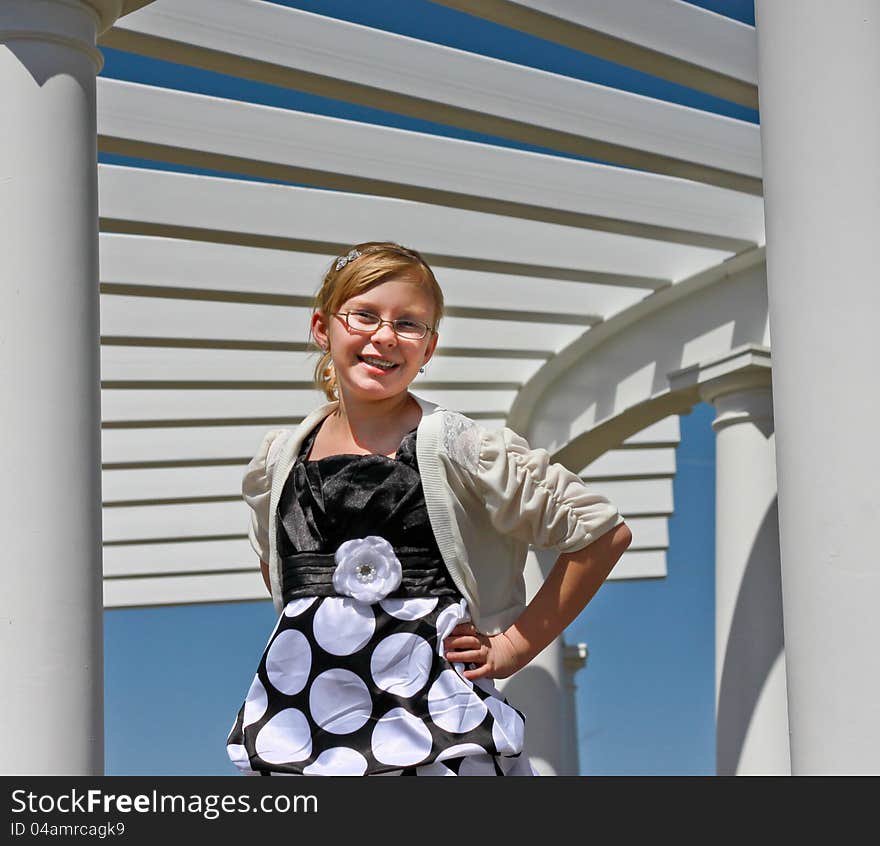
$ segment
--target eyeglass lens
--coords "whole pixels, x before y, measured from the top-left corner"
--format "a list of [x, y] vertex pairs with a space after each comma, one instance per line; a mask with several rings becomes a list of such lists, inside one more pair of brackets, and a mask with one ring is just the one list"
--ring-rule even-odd
[[378, 316], [368, 312], [349, 312], [345, 317], [350, 328], [360, 331], [375, 331], [384, 323], [390, 323], [395, 333], [402, 337], [412, 339], [422, 339], [427, 332], [428, 326], [417, 321], [402, 319], [391, 321], [384, 321]]

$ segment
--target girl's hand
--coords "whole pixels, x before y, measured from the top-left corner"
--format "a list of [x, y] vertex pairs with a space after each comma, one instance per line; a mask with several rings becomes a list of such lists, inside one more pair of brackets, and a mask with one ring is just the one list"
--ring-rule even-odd
[[506, 634], [488, 635], [478, 632], [475, 626], [469, 621], [456, 626], [444, 641], [445, 657], [451, 663], [458, 662], [478, 665], [474, 668], [463, 671], [462, 675], [469, 680], [484, 678], [507, 678], [522, 667], [521, 658]]

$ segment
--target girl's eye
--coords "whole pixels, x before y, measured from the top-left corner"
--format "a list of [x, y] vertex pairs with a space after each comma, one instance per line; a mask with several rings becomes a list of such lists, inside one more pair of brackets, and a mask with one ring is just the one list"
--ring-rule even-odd
[[396, 327], [400, 330], [404, 331], [411, 330], [421, 330], [422, 325], [418, 322], [404, 319], [396, 320]]
[[374, 314], [368, 311], [358, 310], [354, 310], [349, 313], [347, 320], [349, 325], [354, 328], [367, 330], [374, 329], [380, 325], [380, 318]]

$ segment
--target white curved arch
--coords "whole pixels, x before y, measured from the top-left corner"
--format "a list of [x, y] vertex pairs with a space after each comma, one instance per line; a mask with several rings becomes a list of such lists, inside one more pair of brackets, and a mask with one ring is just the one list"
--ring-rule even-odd
[[687, 412], [700, 399], [695, 386], [672, 389], [667, 376], [677, 370], [723, 354], [745, 344], [770, 346], [764, 253], [761, 247], [648, 297], [585, 333], [540, 368], [521, 389], [508, 416], [508, 425], [549, 450], [554, 459], [577, 471], [633, 434], [670, 414]]

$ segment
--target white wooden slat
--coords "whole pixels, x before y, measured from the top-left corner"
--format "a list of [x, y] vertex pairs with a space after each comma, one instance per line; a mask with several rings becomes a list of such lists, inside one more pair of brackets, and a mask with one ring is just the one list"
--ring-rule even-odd
[[132, 506], [128, 507], [106, 507], [102, 509], [103, 531], [103, 542], [125, 542], [156, 539], [164, 540], [234, 535], [246, 536], [250, 512], [246, 503], [241, 499], [219, 502]]
[[[114, 337], [205, 338], [233, 341], [308, 343], [311, 309], [286, 306], [152, 297], [132, 297], [103, 294], [100, 306], [101, 335]], [[497, 320], [478, 318], [445, 317], [441, 325], [441, 345], [452, 347], [479, 347], [487, 349], [517, 349], [540, 352], [557, 349], [571, 342], [585, 330], [586, 326], [541, 323], [525, 312], [522, 320]]]
[[[129, 141], [131, 154], [144, 153], [136, 144], [150, 144], [205, 154], [205, 166], [224, 167], [210, 158], [218, 156], [259, 162], [263, 176], [267, 164], [279, 166], [278, 177], [296, 181], [317, 172], [517, 205], [545, 209], [545, 219], [556, 220], [559, 212], [613, 219], [662, 228], [743, 240], [746, 244], [764, 242], [762, 198], [696, 182], [553, 156], [201, 95], [100, 78], [98, 82], [98, 134], [115, 139], [113, 149], [125, 151], [120, 141]], [[332, 187], [372, 192], [368, 184], [336, 181]], [[436, 194], [414, 198], [432, 202]], [[462, 204], [445, 197], [445, 204]], [[514, 207], [508, 212], [500, 212], [521, 215]], [[662, 237], [648, 231], [645, 237]]]
[[618, 481], [605, 480], [588, 484], [594, 490], [608, 497], [617, 507], [626, 519], [641, 515], [667, 515], [673, 513], [673, 483], [671, 479], [646, 479], [644, 480]]
[[[103, 464], [168, 461], [193, 461], [217, 459], [244, 459], [245, 463], [255, 454], [265, 433], [281, 426], [268, 426], [262, 424], [247, 426], [208, 426], [118, 429], [104, 429], [101, 434]], [[286, 428], [293, 428], [296, 423], [292, 419]]]
[[[618, 90], [354, 24], [254, 0], [160, 0], [117, 22], [116, 33], [142, 36], [139, 49], [148, 49], [151, 38], [175, 42], [177, 61], [199, 61], [199, 57], [184, 45], [227, 54], [274, 69], [280, 85], [285, 83], [284, 71], [318, 76], [444, 105], [638, 150], [752, 176], [760, 174], [760, 142], [756, 126]], [[336, 96], [353, 96], [349, 85]], [[113, 46], [112, 32], [103, 42]]]
[[[317, 353], [253, 350], [198, 348], [181, 348], [104, 345], [101, 350], [101, 380], [146, 382], [171, 379], [198, 382], [271, 380], [286, 381], [310, 381], [318, 358]], [[425, 374], [417, 375], [412, 389], [417, 392], [423, 381], [496, 382], [525, 382], [544, 362], [543, 358], [523, 359], [454, 357], [437, 355], [427, 364]]]
[[303, 415], [320, 402], [320, 396], [314, 389], [260, 390], [174, 390], [148, 389], [120, 390], [104, 389], [101, 394], [102, 422], [137, 421], [154, 421], [192, 419], [200, 420], [257, 417], [286, 417]]
[[[150, 421], [196, 419], [200, 420], [257, 417], [285, 418], [304, 415], [322, 401], [322, 396], [314, 389], [257, 390], [241, 389], [168, 390], [162, 389], [103, 389], [102, 394], [102, 421]], [[424, 385], [419, 389], [419, 395], [450, 408], [460, 409], [464, 412], [506, 412], [513, 400], [515, 392], [511, 390], [494, 390], [491, 384], [480, 390], [461, 390], [431, 389]]]
[[[334, 257], [330, 255], [169, 238], [109, 233], [100, 234], [100, 279], [103, 284], [172, 287], [218, 291], [277, 294], [312, 298]], [[646, 295], [644, 288], [610, 285], [462, 269], [434, 264], [433, 269], [443, 291], [446, 305], [486, 308], [531, 309], [543, 303], [559, 304], [572, 313], [609, 315], [635, 303]]]
[[186, 227], [233, 234], [240, 238], [268, 237], [344, 245], [388, 238], [411, 245], [426, 254], [666, 279], [681, 279], [722, 261], [729, 252], [639, 238], [396, 199], [314, 189], [99, 164], [99, 209], [101, 218], [141, 225], [181, 227], [183, 237], [190, 237]]
[[101, 350], [101, 378], [105, 381], [161, 381], [170, 379], [200, 382], [235, 381], [310, 381], [318, 355], [314, 353], [265, 350], [123, 346], [105, 344]]
[[623, 477], [654, 477], [658, 476], [675, 477], [675, 448], [649, 448], [639, 449], [611, 450], [579, 472], [584, 479]]
[[651, 445], [664, 445], [668, 444], [677, 445], [680, 441], [680, 423], [678, 415], [671, 415], [652, 424], [626, 439], [624, 443], [628, 446]]
[[192, 576], [177, 575], [173, 576], [137, 578], [105, 579], [103, 583], [104, 608], [115, 608], [158, 605], [259, 600], [271, 601], [258, 570], [242, 573], [226, 573]]
[[245, 466], [227, 465], [208, 466], [106, 470], [102, 474], [102, 499], [105, 504], [122, 501], [143, 500], [160, 500], [184, 498], [226, 496], [241, 496], [241, 481]]
[[105, 577], [158, 574], [162, 573], [207, 572], [237, 570], [257, 566], [257, 558], [245, 536], [237, 539], [204, 540], [170, 543], [153, 543], [106, 545], [103, 549], [103, 570]]
[[208, 338], [229, 341], [249, 341], [307, 343], [310, 337], [309, 322], [312, 310], [287, 306], [156, 297], [134, 297], [103, 294], [100, 302], [101, 336], [168, 338]]
[[633, 537], [629, 551], [633, 551], [649, 549], [664, 549], [669, 547], [668, 522], [667, 517], [640, 517], [636, 516], [625, 519]]
[[667, 576], [666, 555], [663, 550], [627, 550], [612, 570], [608, 578], [613, 581], [618, 580], [648, 578], [661, 578]]
[[[509, 0], [501, 5], [511, 7], [513, 15], [517, 8], [538, 11], [559, 20], [577, 25], [682, 61], [756, 86], [757, 82], [757, 39], [754, 27], [681, 0], [590, 0]], [[467, 0], [463, 2], [439, 0], [441, 4], [478, 12], [480, 5], [487, 5], [486, 0]]]
[[330, 252], [309, 252], [161, 237], [102, 232], [99, 237], [100, 282], [104, 283], [273, 294], [313, 298], [319, 288], [321, 279], [330, 266], [333, 257]]

